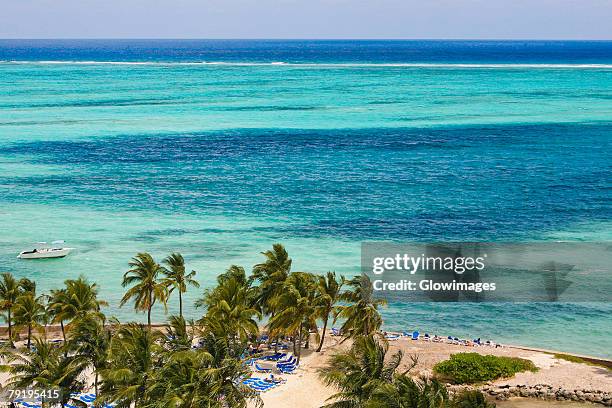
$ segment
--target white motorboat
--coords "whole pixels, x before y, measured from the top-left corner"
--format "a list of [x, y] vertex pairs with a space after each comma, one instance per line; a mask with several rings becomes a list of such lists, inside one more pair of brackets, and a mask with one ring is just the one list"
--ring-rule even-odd
[[58, 258], [62, 258], [66, 256], [70, 253], [73, 248], [69, 248], [61, 246], [59, 246], [65, 242], [63, 241], [52, 241], [52, 246], [48, 246], [45, 242], [39, 242], [37, 247], [31, 250], [26, 250], [21, 252], [18, 256], [18, 258], [23, 259], [35, 259]]

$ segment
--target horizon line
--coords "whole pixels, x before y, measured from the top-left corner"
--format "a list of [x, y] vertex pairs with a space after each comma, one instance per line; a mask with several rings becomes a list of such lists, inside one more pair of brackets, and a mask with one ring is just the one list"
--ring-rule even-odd
[[557, 41], [594, 42], [612, 42], [612, 38], [596, 38], [590, 39], [586, 38], [582, 39], [578, 38], [479, 38], [439, 38], [383, 37], [379, 38], [371, 37], [322, 37], [318, 38], [304, 37], [262, 37], [260, 38], [252, 37], [148, 37], [0, 37], [0, 41], [13, 40], [55, 40], [59, 41], [68, 40], [113, 40], [128, 41], [132, 40], [169, 41], [183, 40], [200, 41], [467, 41], [498, 41], [502, 42], [527, 41], [548, 41], [553, 42]]

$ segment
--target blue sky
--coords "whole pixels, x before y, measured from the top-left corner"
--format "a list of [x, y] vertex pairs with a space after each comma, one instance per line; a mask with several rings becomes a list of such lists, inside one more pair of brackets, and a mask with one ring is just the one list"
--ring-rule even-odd
[[0, 0], [0, 38], [455, 38], [472, 39], [481, 38], [504, 39], [612, 39], [612, 1], [608, 0]]

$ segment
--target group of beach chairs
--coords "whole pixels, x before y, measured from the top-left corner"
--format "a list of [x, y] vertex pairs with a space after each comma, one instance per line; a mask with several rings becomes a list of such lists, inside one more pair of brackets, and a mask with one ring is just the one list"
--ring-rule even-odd
[[[445, 338], [436, 335], [432, 336], [428, 333], [421, 335], [419, 331], [414, 331], [412, 332], [406, 331], [399, 333], [391, 333], [383, 332], [384, 338], [389, 341], [394, 341], [403, 338], [407, 338], [416, 341], [420, 340], [427, 341], [467, 346], [486, 346], [498, 348], [503, 346], [488, 340], [484, 342], [479, 338], [471, 340], [461, 339], [457, 337], [449, 336]], [[340, 330], [336, 328], [331, 328], [331, 336], [341, 336], [342, 334]]]
[[[275, 353], [275, 354], [268, 356], [261, 357], [260, 360], [271, 361], [275, 361], [277, 370], [283, 374], [293, 374], [298, 367], [297, 358], [294, 356], [288, 356], [287, 353]], [[257, 360], [253, 360], [253, 365], [256, 371], [260, 373], [268, 373], [272, 372], [272, 368], [263, 367], [258, 364]]]
[[242, 381], [245, 385], [254, 390], [258, 392], [265, 392], [278, 386], [285, 382], [285, 380], [275, 379], [273, 375], [269, 377], [264, 379], [255, 377], [251, 377], [246, 379]]
[[269, 374], [269, 377], [264, 378], [250, 377], [241, 382], [257, 392], [265, 392], [285, 382], [285, 380], [279, 378], [275, 378], [272, 373], [273, 369], [267, 366], [262, 366], [259, 362], [275, 362], [276, 370], [282, 374], [294, 374], [299, 365], [295, 356], [282, 352], [278, 352], [271, 355], [255, 358], [247, 361], [247, 364], [251, 366], [256, 373]]
[[435, 335], [431, 336], [428, 332], [421, 336], [420, 331], [407, 332], [409, 331], [405, 331], [400, 334], [396, 333], [383, 333], [386, 340], [393, 341], [402, 338], [408, 338], [415, 341], [420, 340], [441, 343], [452, 344], [466, 346], [479, 346], [502, 347], [502, 346], [491, 341], [482, 342], [480, 338], [470, 340], [457, 338], [459, 337], [448, 336], [445, 338]]
[[[96, 399], [96, 394], [92, 393], [78, 393], [70, 395], [73, 400], [77, 400], [84, 403], [88, 407], [92, 406]], [[42, 402], [30, 402], [22, 400], [15, 400], [15, 405], [20, 408], [42, 408]], [[68, 403], [63, 405], [64, 408], [78, 408], [80, 407]], [[112, 408], [116, 405], [110, 404], [105, 404], [100, 407], [103, 408]]]

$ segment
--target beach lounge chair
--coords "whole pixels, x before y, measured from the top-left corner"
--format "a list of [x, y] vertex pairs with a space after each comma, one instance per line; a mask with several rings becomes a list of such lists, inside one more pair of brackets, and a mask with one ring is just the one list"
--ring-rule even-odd
[[258, 392], [265, 392], [269, 390], [271, 388], [255, 384], [246, 384], [248, 387]]
[[334, 336], [341, 336], [341, 334], [340, 330], [336, 328], [332, 328], [331, 331], [331, 335]]
[[414, 331], [412, 334], [412, 335], [411, 339], [414, 340], [418, 340], [419, 338], [420, 333], [418, 331]]
[[286, 360], [278, 361], [277, 365], [289, 364], [293, 364], [296, 360], [296, 358], [295, 356], [291, 356]]
[[243, 380], [243, 384], [244, 384], [256, 391], [261, 392], [265, 392], [276, 386], [277, 384], [271, 382], [267, 382], [259, 378], [249, 378], [245, 380]]
[[387, 340], [392, 341], [398, 340], [401, 336], [397, 334], [389, 334], [385, 335], [385, 337]]
[[87, 405], [91, 405], [96, 399], [96, 394], [90, 393], [85, 393], [81, 394], [76, 394], [78, 395], [71, 397], [74, 399], [82, 402], [86, 404]]
[[288, 365], [292, 365], [296, 363], [297, 359], [295, 356], [291, 356], [288, 360], [283, 361], [279, 361], [277, 364], [277, 366]]
[[277, 368], [279, 368], [291, 366], [295, 365], [297, 362], [297, 360], [296, 359], [292, 359], [294, 360], [284, 363], [277, 363]]
[[278, 361], [287, 356], [287, 353], [275, 353], [274, 355], [270, 356], [269, 356], [265, 359], [272, 361]]
[[298, 366], [297, 363], [296, 365], [292, 365], [280, 367], [279, 370], [281, 373], [286, 374], [292, 374], [297, 370]]
[[255, 368], [257, 372], [262, 373], [270, 373], [271, 371], [271, 369], [263, 367], [262, 368], [259, 364], [255, 363]]
[[29, 403], [25, 401], [18, 400], [14, 401], [17, 403], [19, 407], [34, 408], [41, 408], [41, 405], [37, 404]]
[[285, 362], [277, 363], [277, 367], [279, 370], [291, 367], [297, 365], [297, 359], [293, 356], [289, 361]]
[[290, 364], [292, 365], [285, 365], [278, 367], [276, 369], [282, 373], [290, 373], [294, 371], [297, 367], [299, 365], [295, 364]]

